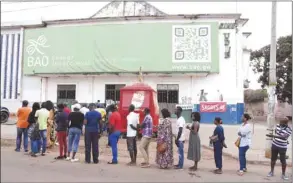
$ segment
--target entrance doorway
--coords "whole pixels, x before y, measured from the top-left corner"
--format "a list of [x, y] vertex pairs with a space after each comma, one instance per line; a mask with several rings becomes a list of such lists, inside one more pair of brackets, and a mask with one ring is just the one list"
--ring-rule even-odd
[[160, 109], [167, 108], [171, 113], [172, 114], [176, 106], [179, 102], [179, 85], [177, 84], [158, 84], [157, 87], [157, 93], [158, 101]]
[[76, 98], [76, 85], [57, 85], [57, 103], [66, 103], [71, 104]]

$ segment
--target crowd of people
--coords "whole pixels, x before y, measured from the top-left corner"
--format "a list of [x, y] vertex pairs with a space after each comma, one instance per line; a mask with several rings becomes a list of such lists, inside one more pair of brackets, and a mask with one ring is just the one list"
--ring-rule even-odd
[[[17, 113], [18, 120], [17, 125], [17, 134], [16, 147], [15, 151], [20, 152], [23, 137], [23, 145], [25, 153], [29, 151], [28, 142], [30, 138], [30, 153], [32, 157], [45, 156], [47, 148], [52, 148], [57, 140], [59, 144], [59, 155], [55, 159], [64, 159], [74, 162], [79, 161], [76, 156], [78, 150], [80, 138], [83, 133], [85, 144], [85, 163], [99, 163], [99, 140], [103, 131], [107, 131], [109, 140], [108, 145], [112, 150], [112, 160], [107, 164], [118, 164], [118, 149], [117, 145], [122, 131], [122, 125], [121, 116], [116, 105], [110, 105], [106, 110], [103, 105], [93, 103], [81, 106], [76, 100], [69, 110], [66, 104], [58, 104], [56, 112], [52, 102], [34, 103], [31, 109], [28, 105], [28, 101], [23, 101], [22, 106]], [[172, 128], [171, 113], [168, 109], [162, 109], [161, 114], [163, 118], [158, 126], [157, 133], [157, 142], [156, 164], [162, 169], [172, 168], [179, 169], [183, 169], [184, 163], [184, 150], [186, 130], [190, 131], [189, 135], [188, 146], [187, 159], [193, 161], [194, 165], [188, 169], [195, 172], [201, 159], [201, 143], [199, 134], [201, 117], [199, 112], [192, 112], [191, 116], [192, 122], [190, 125], [186, 124], [181, 107], [176, 107], [174, 112], [177, 117], [175, 129]], [[140, 123], [139, 118], [139, 114], [135, 112], [135, 106], [131, 104], [129, 107], [129, 112], [127, 116], [127, 131], [126, 136], [127, 148], [129, 152], [130, 161], [127, 165], [131, 166], [136, 165], [138, 149], [141, 153], [144, 160], [140, 165], [143, 169], [150, 167], [149, 152], [149, 148], [153, 135], [153, 120], [148, 108], [144, 108], [144, 120]], [[289, 118], [283, 118], [275, 128], [274, 134], [268, 135], [273, 138], [271, 162], [271, 170], [268, 176], [273, 176], [275, 164], [279, 154], [282, 165], [282, 178], [285, 180], [289, 178], [286, 175], [286, 152], [288, 144], [288, 139], [292, 132], [292, 130], [288, 125]], [[242, 118], [242, 123], [237, 134], [238, 138], [235, 144], [239, 150], [239, 168], [238, 173], [241, 177], [247, 171], [246, 160], [246, 154], [251, 146], [251, 140], [252, 132], [250, 124], [248, 123], [251, 118], [248, 114], [244, 114]], [[227, 148], [225, 141], [225, 136], [221, 118], [216, 117], [214, 123], [216, 126], [213, 133], [210, 137], [210, 144], [214, 149], [214, 157], [216, 168], [213, 172], [216, 174], [222, 174], [222, 156], [223, 148]], [[178, 163], [174, 166], [173, 144], [175, 144], [178, 150]], [[140, 131], [142, 136], [139, 145], [137, 143], [137, 136]]]

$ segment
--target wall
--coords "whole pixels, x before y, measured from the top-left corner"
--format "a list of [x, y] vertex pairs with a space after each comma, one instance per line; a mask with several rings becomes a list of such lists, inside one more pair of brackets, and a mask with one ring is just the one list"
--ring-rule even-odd
[[18, 29], [11, 29], [9, 30], [1, 30], [1, 69], [1, 106], [7, 107], [10, 110], [14, 110], [20, 106], [21, 94], [22, 87], [21, 83], [22, 75], [22, 64], [21, 60], [22, 56], [22, 30]]

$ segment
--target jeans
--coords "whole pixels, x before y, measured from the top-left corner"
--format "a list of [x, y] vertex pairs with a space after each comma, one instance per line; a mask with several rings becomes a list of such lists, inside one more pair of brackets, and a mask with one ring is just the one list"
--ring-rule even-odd
[[249, 146], [245, 146], [243, 147], [239, 147], [239, 156], [240, 170], [242, 170], [246, 169], [246, 153], [249, 148]]
[[112, 135], [109, 136], [111, 148], [112, 150], [112, 157], [113, 155], [112, 163], [118, 163], [118, 151], [117, 146], [118, 140], [120, 136], [121, 132], [120, 131], [116, 131], [110, 134]]
[[96, 163], [98, 163], [99, 151], [99, 133], [97, 132], [90, 132], [87, 130], [85, 130], [85, 161], [88, 163], [92, 162], [91, 161], [91, 150], [92, 152], [93, 162]]
[[183, 168], [184, 162], [184, 141], [178, 141], [178, 149], [179, 159], [178, 166], [179, 168]]
[[151, 141], [151, 138], [143, 137], [142, 136], [141, 142], [139, 148], [140, 151], [143, 156], [145, 163], [149, 163], [149, 145]]
[[218, 142], [217, 142], [215, 143], [214, 144], [214, 156], [216, 167], [216, 168], [221, 169], [222, 169], [222, 150], [223, 148], [222, 143]]
[[38, 148], [39, 144], [39, 140], [31, 140], [31, 149], [32, 153], [36, 154], [37, 153], [39, 152], [39, 146]]
[[16, 146], [16, 150], [19, 151], [20, 151], [21, 144], [22, 140], [22, 133], [23, 135], [23, 142], [24, 150], [27, 151], [28, 149], [28, 132], [27, 128], [18, 128], [17, 126], [17, 133]]
[[40, 142], [39, 147], [42, 147], [42, 153], [45, 153], [46, 152], [47, 144], [47, 130], [46, 129], [44, 130], [40, 130], [41, 141], [40, 139], [39, 144]]
[[59, 145], [59, 156], [63, 156], [66, 155], [67, 151], [67, 131], [58, 131], [57, 134]]
[[70, 128], [69, 127], [68, 143], [68, 152], [72, 152], [72, 151], [76, 153], [78, 149], [80, 138], [82, 131], [81, 129], [74, 127]]

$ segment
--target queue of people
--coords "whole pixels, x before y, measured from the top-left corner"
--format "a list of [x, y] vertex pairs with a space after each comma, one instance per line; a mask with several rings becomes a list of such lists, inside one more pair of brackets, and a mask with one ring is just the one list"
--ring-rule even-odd
[[[54, 143], [54, 131], [56, 131], [59, 144], [59, 155], [54, 159], [64, 159], [74, 162], [79, 161], [76, 157], [79, 145], [80, 138], [84, 127], [85, 145], [85, 163], [91, 163], [91, 156], [94, 164], [99, 163], [99, 139], [102, 134], [104, 127], [107, 126], [109, 134], [109, 145], [112, 150], [112, 159], [107, 164], [118, 164], [118, 143], [122, 130], [121, 116], [116, 105], [111, 105], [106, 111], [101, 105], [92, 103], [87, 106], [82, 106], [76, 101], [72, 108], [72, 112], [65, 104], [58, 104], [56, 113], [52, 101], [43, 102], [40, 107], [40, 103], [34, 103], [31, 110], [28, 106], [28, 101], [23, 101], [22, 106], [17, 113], [18, 120], [17, 125], [16, 152], [20, 151], [23, 135], [23, 143], [24, 151], [28, 153], [28, 138], [30, 138], [31, 152], [31, 157], [37, 157], [37, 153], [44, 157], [47, 148], [51, 148]], [[188, 169], [195, 172], [201, 159], [201, 142], [199, 134], [201, 117], [199, 112], [192, 112], [191, 117], [192, 121], [192, 125], [187, 125], [183, 116], [181, 107], [176, 107], [174, 112], [177, 118], [175, 130], [172, 128], [171, 113], [166, 109], [162, 109], [161, 112], [163, 118], [157, 129], [157, 142], [156, 164], [162, 169], [172, 168], [179, 169], [183, 169], [184, 163], [184, 150], [186, 130], [190, 130], [189, 135], [187, 159], [193, 161], [194, 165]], [[135, 113], [135, 106], [130, 104], [127, 119], [127, 132], [126, 136], [127, 148], [129, 152], [130, 161], [127, 165], [131, 166], [136, 165], [138, 149], [142, 155], [144, 160], [140, 165], [143, 169], [150, 167], [149, 154], [149, 148], [153, 135], [153, 120], [148, 108], [144, 108], [144, 119], [140, 124], [139, 119], [139, 114]], [[288, 144], [288, 139], [293, 130], [288, 126], [289, 118], [284, 118], [276, 125], [274, 135], [270, 135], [273, 139], [271, 163], [271, 170], [268, 176], [274, 176], [274, 167], [279, 154], [282, 165], [282, 178], [287, 181], [286, 170], [286, 152]], [[252, 132], [250, 124], [248, 123], [251, 118], [248, 114], [244, 114], [242, 118], [243, 122], [240, 127], [237, 134], [238, 138], [235, 144], [239, 150], [239, 170], [237, 171], [240, 176], [247, 172], [246, 159], [246, 154], [251, 145], [251, 140]], [[222, 118], [216, 117], [214, 121], [215, 127], [213, 134], [210, 138], [210, 144], [214, 150], [215, 169], [214, 174], [222, 174], [223, 163], [222, 160], [223, 148], [227, 148], [225, 141], [225, 137]], [[178, 163], [174, 166], [173, 143], [177, 146], [178, 152]], [[139, 145], [137, 145], [137, 138], [138, 132], [142, 132], [142, 138]]]

